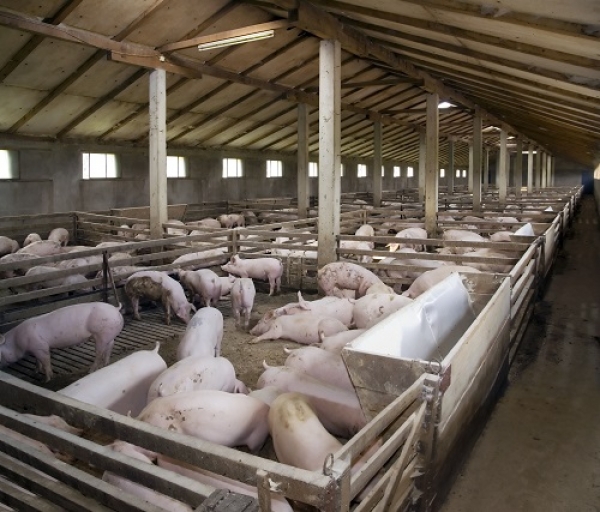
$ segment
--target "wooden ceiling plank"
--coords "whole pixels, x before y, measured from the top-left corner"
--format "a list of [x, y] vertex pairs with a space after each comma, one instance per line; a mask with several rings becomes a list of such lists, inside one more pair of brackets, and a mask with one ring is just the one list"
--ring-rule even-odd
[[[0, 71], [0, 82], [3, 82], [40, 44], [44, 38], [39, 35], [34, 35], [16, 52]], [[83, 0], [67, 0], [59, 9], [56, 14], [49, 18], [44, 19], [44, 22], [52, 25], [56, 25], [60, 23], [75, 9], [80, 5]]]

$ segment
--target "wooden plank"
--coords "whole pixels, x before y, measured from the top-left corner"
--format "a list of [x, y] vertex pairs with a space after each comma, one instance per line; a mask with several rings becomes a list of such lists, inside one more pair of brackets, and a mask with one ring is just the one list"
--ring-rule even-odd
[[19, 489], [19, 488], [7, 482], [0, 480], [0, 502], [12, 507], [11, 509], [27, 512], [59, 512], [63, 509], [50, 503], [43, 499]]

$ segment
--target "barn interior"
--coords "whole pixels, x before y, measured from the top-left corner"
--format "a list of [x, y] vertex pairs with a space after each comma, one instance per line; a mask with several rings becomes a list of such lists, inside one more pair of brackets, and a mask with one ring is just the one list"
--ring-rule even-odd
[[[342, 353], [362, 407], [374, 424], [345, 444], [327, 471], [293, 473], [286, 465], [234, 454], [169, 432], [161, 435], [172, 455], [186, 448], [195, 463], [209, 456], [212, 469], [256, 488], [256, 506], [268, 511], [278, 493], [294, 501], [294, 510], [409, 510], [591, 510], [599, 500], [597, 459], [585, 452], [596, 410], [587, 406], [598, 393], [598, 298], [594, 287], [600, 189], [600, 6], [596, 0], [499, 0], [490, 4], [474, 0], [202, 0], [105, 0], [0, 0], [0, 233], [23, 243], [28, 233], [67, 227], [72, 245], [87, 246], [89, 281], [14, 292], [41, 279], [20, 274], [0, 280], [0, 331], [5, 333], [27, 318], [80, 302], [127, 300], [109, 261], [120, 249], [94, 247], [105, 240], [126, 243], [127, 264], [174, 271], [173, 259], [192, 253], [219, 272], [222, 255], [250, 258], [278, 254], [284, 263], [284, 293], [270, 298], [267, 286], [259, 284], [253, 319], [295, 299], [296, 291], [317, 300], [317, 269], [335, 261], [371, 259], [366, 268], [386, 274], [385, 284], [407, 289], [416, 277], [392, 277], [384, 260], [397, 231], [421, 221], [429, 236], [421, 265], [442, 247], [452, 249], [441, 260], [467, 266], [458, 249], [467, 243], [443, 241], [443, 230], [465, 227], [462, 217], [471, 216], [467, 229], [486, 237], [472, 245], [483, 250], [501, 250], [490, 237], [509, 214], [511, 252], [495, 256], [494, 263], [506, 265], [469, 282], [478, 315], [472, 329], [488, 327], [490, 351], [499, 350], [496, 360], [463, 356], [474, 376], [464, 390], [465, 406], [442, 376], [461, 361], [457, 350], [440, 359], [441, 370], [410, 382], [392, 383], [393, 365], [379, 376], [390, 381], [386, 391], [357, 371], [364, 357], [349, 350]], [[45, 384], [31, 355], [9, 368], [0, 380], [3, 397], [0, 424], [59, 445], [84, 460], [102, 452], [33, 426], [10, 409], [15, 394], [45, 411], [61, 411], [80, 427], [98, 424], [106, 435], [153, 444], [157, 434], [90, 405], [80, 407], [51, 393], [84, 376], [94, 358], [93, 345], [53, 354], [54, 380]], [[124, 500], [104, 487], [98, 494], [68, 472], [53, 472], [48, 462], [0, 442], [0, 450], [65, 483], [59, 500], [32, 484], [31, 474], [17, 479], [35, 498], [0, 484], [0, 502], [17, 511], [24, 506], [64, 506], [76, 510], [163, 510], [158, 506]], [[161, 352], [170, 365], [185, 324], [177, 319], [165, 326], [160, 308], [146, 310], [137, 324], [126, 314], [126, 325], [112, 352], [117, 359], [161, 341]], [[235, 326], [229, 301], [221, 301], [226, 337], [237, 340], [223, 354], [244, 359], [248, 367], [236, 367], [240, 379], [253, 387], [265, 360], [283, 365], [285, 341], [253, 345]], [[154, 475], [109, 456], [103, 467], [120, 469], [167, 493], [170, 487], [189, 506], [209, 508], [209, 490], [158, 473]], [[362, 474], [350, 476], [340, 467], [371, 435], [389, 443]], [[248, 210], [257, 213], [260, 224], [196, 232], [192, 222]], [[359, 487], [376, 466], [388, 478], [363, 502], [355, 501]], [[303, 253], [290, 258], [287, 243], [278, 241], [273, 230], [291, 230]], [[41, 265], [74, 260], [74, 254], [42, 257]], [[375, 237], [354, 237], [362, 223], [375, 227]], [[4, 455], [0, 475], [17, 482]], [[421, 437], [402, 434], [423, 420]], [[529, 236], [512, 236], [528, 222], [534, 227]], [[369, 250], [344, 248], [344, 243], [371, 243]], [[418, 394], [417, 387], [436, 390], [429, 401]], [[1, 274], [22, 267], [0, 261]], [[555, 482], [574, 492], [556, 496]], [[64, 265], [57, 278], [78, 273]], [[469, 330], [457, 345], [468, 351]], [[570, 450], [561, 449], [565, 437], [574, 439]], [[69, 495], [75, 489], [94, 503]], [[390, 220], [400, 224], [384, 233]]]

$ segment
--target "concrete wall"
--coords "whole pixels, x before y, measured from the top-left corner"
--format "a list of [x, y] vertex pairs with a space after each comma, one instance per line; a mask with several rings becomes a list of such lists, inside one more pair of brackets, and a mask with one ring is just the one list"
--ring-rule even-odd
[[[116, 146], [68, 145], [29, 141], [7, 142], [0, 140], [0, 148], [12, 150], [17, 157], [18, 179], [0, 181], [0, 215], [47, 213], [76, 210], [85, 211], [101, 211], [116, 207], [149, 205], [148, 155], [146, 150]], [[169, 153], [184, 156], [188, 167], [188, 178], [168, 180], [168, 200], [170, 204], [183, 203], [192, 204], [204, 202], [271, 197], [296, 197], [296, 156], [270, 153], [196, 150], [183, 150]], [[116, 153], [120, 178], [82, 180], [82, 152]], [[342, 180], [342, 192], [372, 191], [372, 160], [344, 159], [345, 171]], [[417, 186], [417, 178], [406, 179], [406, 163], [384, 162], [386, 171], [383, 183], [383, 190]], [[222, 179], [222, 160], [226, 157], [243, 159], [243, 177]], [[266, 178], [265, 159], [278, 159], [283, 161], [283, 178]], [[356, 178], [358, 162], [368, 164], [368, 178]], [[311, 195], [318, 195], [318, 178], [310, 178]], [[402, 178], [392, 178], [392, 166], [400, 164], [402, 169]], [[416, 175], [418, 166], [412, 163]]]

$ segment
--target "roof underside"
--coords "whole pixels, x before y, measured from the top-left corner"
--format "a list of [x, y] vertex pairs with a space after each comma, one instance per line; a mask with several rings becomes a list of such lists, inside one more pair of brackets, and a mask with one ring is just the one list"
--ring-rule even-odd
[[[496, 0], [491, 5], [468, 0], [353, 0], [343, 1], [265, 0], [126, 0], [0, 0], [0, 133], [12, 138], [31, 137], [146, 146], [148, 129], [148, 74], [153, 66], [167, 65], [167, 140], [170, 148], [208, 148], [295, 152], [297, 144], [297, 102], [309, 104], [310, 152], [318, 152], [318, 99], [319, 41], [323, 38], [338, 38], [342, 45], [342, 156], [368, 157], [373, 154], [373, 119], [382, 119], [384, 160], [417, 161], [419, 152], [419, 133], [425, 126], [426, 92], [434, 92], [457, 106], [440, 111], [440, 163], [447, 162], [449, 141], [454, 139], [457, 165], [467, 163], [475, 108], [484, 114], [484, 143], [490, 147], [498, 146], [500, 125], [514, 135], [553, 154], [592, 167], [600, 161], [600, 3], [596, 0]], [[187, 49], [161, 50], [166, 44], [286, 18], [291, 26], [276, 31], [274, 38], [199, 53], [195, 45]]]

